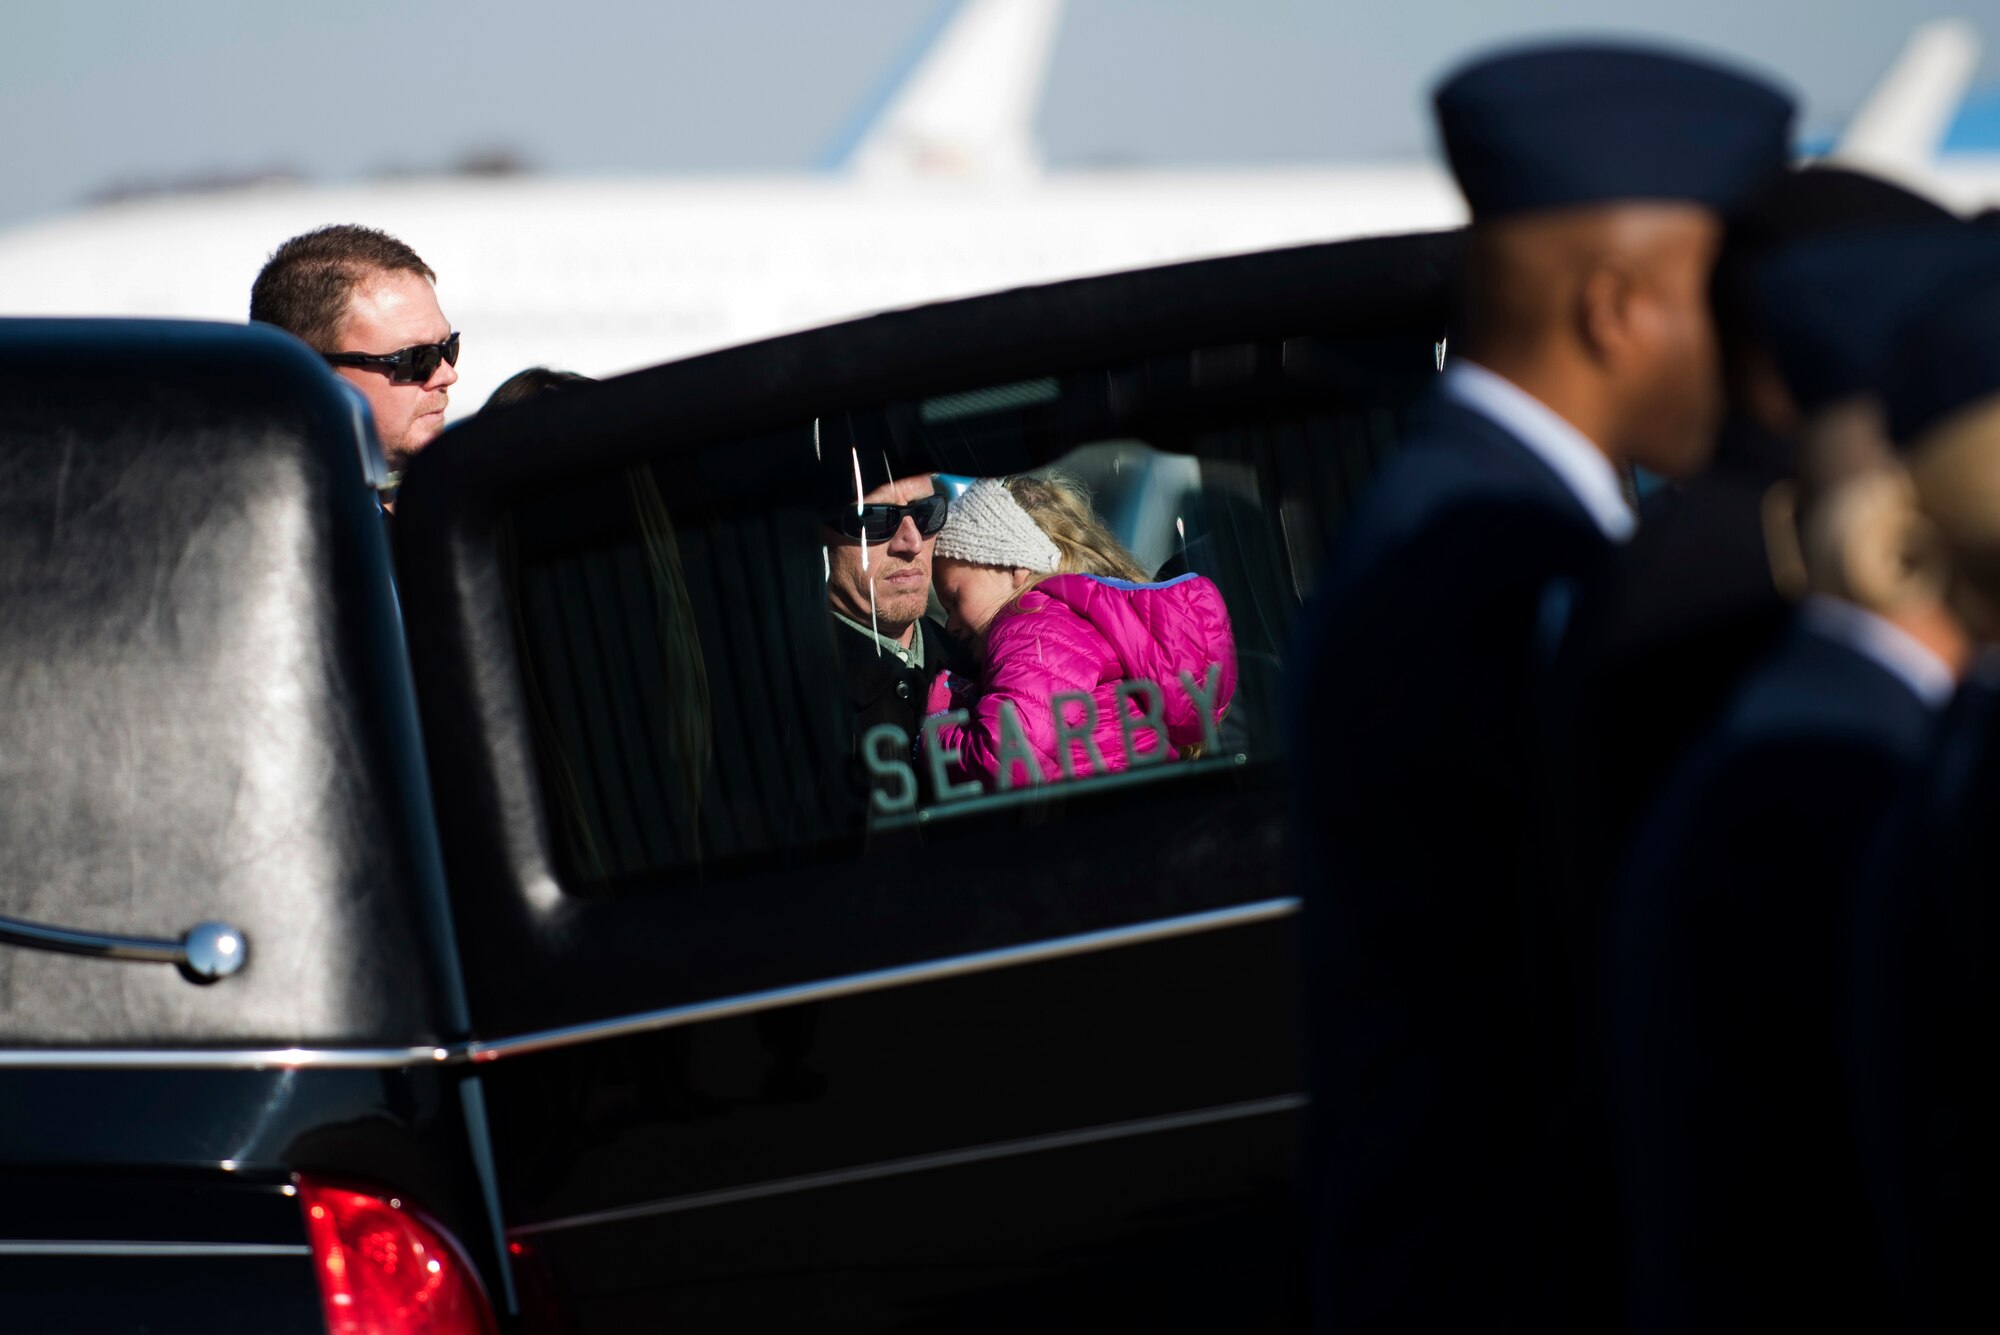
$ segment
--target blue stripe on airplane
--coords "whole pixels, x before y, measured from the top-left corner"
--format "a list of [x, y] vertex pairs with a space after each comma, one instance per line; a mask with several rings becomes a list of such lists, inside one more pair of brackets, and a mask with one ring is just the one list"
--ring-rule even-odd
[[829, 171], [842, 168], [942, 34], [965, 0], [941, 0], [925, 25], [921, 28], [897, 62], [877, 84], [815, 161], [815, 169]]
[[2000, 85], [1971, 91], [1961, 104], [1942, 145], [1944, 153], [1960, 152], [2000, 152]]

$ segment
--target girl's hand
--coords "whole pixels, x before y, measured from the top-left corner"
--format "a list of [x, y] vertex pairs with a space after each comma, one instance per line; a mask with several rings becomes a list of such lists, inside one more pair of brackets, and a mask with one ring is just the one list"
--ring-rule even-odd
[[954, 696], [962, 689], [970, 686], [970, 682], [960, 683], [949, 670], [945, 668], [934, 678], [929, 687], [924, 712], [925, 716], [946, 712], [956, 707]]

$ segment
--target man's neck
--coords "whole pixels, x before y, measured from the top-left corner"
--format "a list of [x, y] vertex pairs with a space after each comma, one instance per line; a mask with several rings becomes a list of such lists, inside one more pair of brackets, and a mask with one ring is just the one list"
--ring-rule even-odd
[[843, 616], [856, 625], [869, 628], [876, 634], [893, 641], [906, 650], [911, 648], [915, 635], [915, 622], [896, 624], [883, 621], [876, 617], [872, 618], [865, 610], [858, 615], [848, 608], [834, 608]]
[[1803, 623], [1820, 635], [1870, 660], [1900, 680], [1923, 702], [1934, 709], [1949, 699], [1969, 662], [1971, 645], [1963, 626], [1940, 599], [1921, 596], [1903, 600], [1898, 606], [1869, 608], [1838, 595], [1816, 592], [1804, 599], [1800, 612]]
[[1443, 393], [1493, 422], [1542, 463], [1609, 541], [1624, 541], [1634, 528], [1634, 503], [1608, 453], [1570, 421], [1530, 391], [1468, 357], [1445, 369]]
[[1507, 356], [1502, 349], [1467, 349], [1464, 356], [1528, 394], [1573, 426], [1595, 449], [1617, 467], [1624, 462], [1607, 443], [1610, 438], [1609, 425], [1597, 402], [1597, 396], [1588, 392], [1581, 378], [1553, 360], [1531, 356]]
[[1921, 644], [1945, 664], [1954, 678], [1962, 680], [1972, 657], [1972, 644], [1963, 626], [1941, 602], [1914, 600], [1911, 604], [1882, 614], [1887, 621]]

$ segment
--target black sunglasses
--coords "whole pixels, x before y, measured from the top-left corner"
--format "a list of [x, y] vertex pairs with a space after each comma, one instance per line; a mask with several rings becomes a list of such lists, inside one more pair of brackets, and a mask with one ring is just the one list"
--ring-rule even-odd
[[347, 352], [322, 354], [329, 364], [385, 370], [393, 384], [426, 383], [436, 371], [440, 362], [455, 365], [458, 360], [461, 334], [454, 332], [445, 340], [435, 344], [413, 345], [389, 354], [370, 354]]
[[886, 542], [893, 537], [905, 517], [913, 519], [923, 537], [933, 536], [942, 528], [949, 510], [949, 498], [943, 494], [933, 494], [904, 505], [877, 504], [843, 505], [822, 517], [825, 524], [846, 537], [874, 544]]

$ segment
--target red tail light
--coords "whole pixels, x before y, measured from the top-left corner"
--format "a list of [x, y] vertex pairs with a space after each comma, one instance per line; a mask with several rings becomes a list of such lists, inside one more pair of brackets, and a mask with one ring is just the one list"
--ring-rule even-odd
[[473, 1268], [449, 1234], [397, 1196], [378, 1196], [301, 1178], [298, 1187], [330, 1335], [494, 1335], [494, 1317]]

